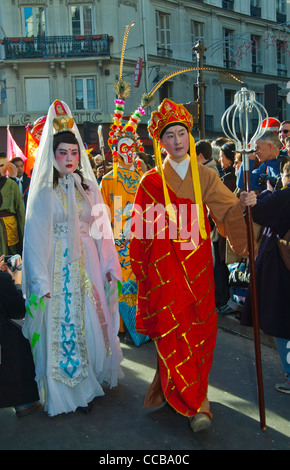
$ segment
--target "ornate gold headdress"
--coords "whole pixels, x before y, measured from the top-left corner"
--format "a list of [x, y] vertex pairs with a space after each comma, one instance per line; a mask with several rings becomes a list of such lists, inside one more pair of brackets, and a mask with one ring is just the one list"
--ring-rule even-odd
[[57, 117], [53, 119], [53, 125], [55, 132], [55, 133], [66, 132], [64, 131], [69, 131], [73, 132], [72, 129], [74, 124], [74, 120], [73, 118], [68, 116], [65, 110], [61, 101], [60, 100], [56, 100], [53, 104], [54, 105], [55, 113]]

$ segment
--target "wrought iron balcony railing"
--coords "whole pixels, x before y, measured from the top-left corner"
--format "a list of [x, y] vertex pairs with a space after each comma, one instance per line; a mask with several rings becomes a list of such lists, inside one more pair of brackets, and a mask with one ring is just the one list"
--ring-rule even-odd
[[74, 36], [57, 36], [37, 37], [15, 38], [8, 38], [6, 37], [0, 41], [3, 44], [5, 52], [5, 59], [30, 58], [40, 58], [38, 57], [56, 58], [94, 56], [110, 56], [110, 41], [113, 38], [106, 35]]
[[162, 57], [171, 58], [172, 58], [173, 54], [173, 52], [172, 50], [167, 48], [157, 47], [157, 55]]

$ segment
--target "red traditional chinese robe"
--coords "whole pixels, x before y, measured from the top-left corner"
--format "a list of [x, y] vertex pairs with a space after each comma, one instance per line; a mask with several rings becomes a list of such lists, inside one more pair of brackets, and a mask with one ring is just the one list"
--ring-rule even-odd
[[[216, 339], [217, 319], [215, 304], [213, 266], [209, 224], [206, 214], [206, 205], [211, 210], [211, 214], [222, 233], [226, 233], [234, 251], [245, 255], [246, 247], [246, 228], [239, 201], [223, 184], [215, 172], [203, 166], [199, 166], [201, 188], [208, 237], [203, 241], [199, 234], [194, 201], [194, 196], [190, 167], [184, 180], [181, 179], [166, 159], [164, 169], [171, 202], [176, 208], [177, 216], [182, 215], [183, 225], [179, 225], [176, 234], [167, 214], [163, 223], [164, 215], [159, 211], [155, 217], [151, 207], [165, 204], [161, 177], [155, 169], [149, 171], [142, 180], [136, 195], [133, 218], [131, 228], [133, 235], [130, 246], [131, 265], [138, 281], [137, 326], [138, 331], [148, 335], [154, 340], [157, 349], [161, 384], [163, 393], [166, 399], [175, 410], [184, 415], [191, 416], [202, 410], [207, 399], [208, 377], [212, 362]], [[189, 235], [186, 239], [182, 227]]]

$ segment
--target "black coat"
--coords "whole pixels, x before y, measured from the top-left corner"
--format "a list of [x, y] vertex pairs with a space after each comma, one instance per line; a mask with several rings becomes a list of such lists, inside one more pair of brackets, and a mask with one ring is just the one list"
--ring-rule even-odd
[[21, 327], [12, 322], [10, 319], [20, 319], [24, 317], [25, 313], [25, 303], [21, 289], [16, 287], [10, 275], [7, 273], [0, 271], [0, 337], [1, 351], [0, 374], [0, 408], [21, 405], [39, 400], [38, 392], [36, 383], [34, 379], [35, 375], [34, 363], [29, 342], [22, 334]]
[[223, 174], [221, 178], [221, 179], [226, 186], [233, 192], [235, 191], [236, 187], [236, 180], [235, 169], [233, 166], [229, 166], [229, 167], [223, 170]]
[[[289, 297], [290, 273], [285, 266], [280, 256], [275, 233], [277, 233], [282, 238], [290, 228], [290, 184], [285, 189], [277, 190], [272, 193], [266, 190], [257, 197], [257, 203], [252, 209], [253, 220], [262, 226], [266, 227], [260, 244], [258, 256], [256, 260], [256, 274], [259, 317], [259, 324], [262, 331], [267, 334], [276, 337], [290, 339], [290, 304]], [[251, 302], [251, 289], [249, 288], [247, 294], [244, 311], [241, 318], [242, 325], [252, 325]]]

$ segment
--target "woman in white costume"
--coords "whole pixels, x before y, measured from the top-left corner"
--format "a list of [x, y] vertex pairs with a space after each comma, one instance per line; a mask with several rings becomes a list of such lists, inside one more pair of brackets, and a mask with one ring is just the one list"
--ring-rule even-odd
[[119, 323], [118, 300], [118, 282], [123, 278], [106, 210], [78, 130], [71, 115], [69, 107], [63, 101], [55, 101], [49, 109], [33, 172], [27, 209], [24, 239], [23, 266], [23, 291], [26, 295], [27, 309], [23, 330], [24, 335], [30, 340], [36, 368], [36, 379], [42, 404], [50, 416], [74, 411], [78, 408], [89, 410], [88, 406], [96, 396], [105, 395], [101, 383], [106, 383], [111, 387], [116, 386], [118, 379], [123, 376], [120, 366], [122, 354], [118, 337]]

